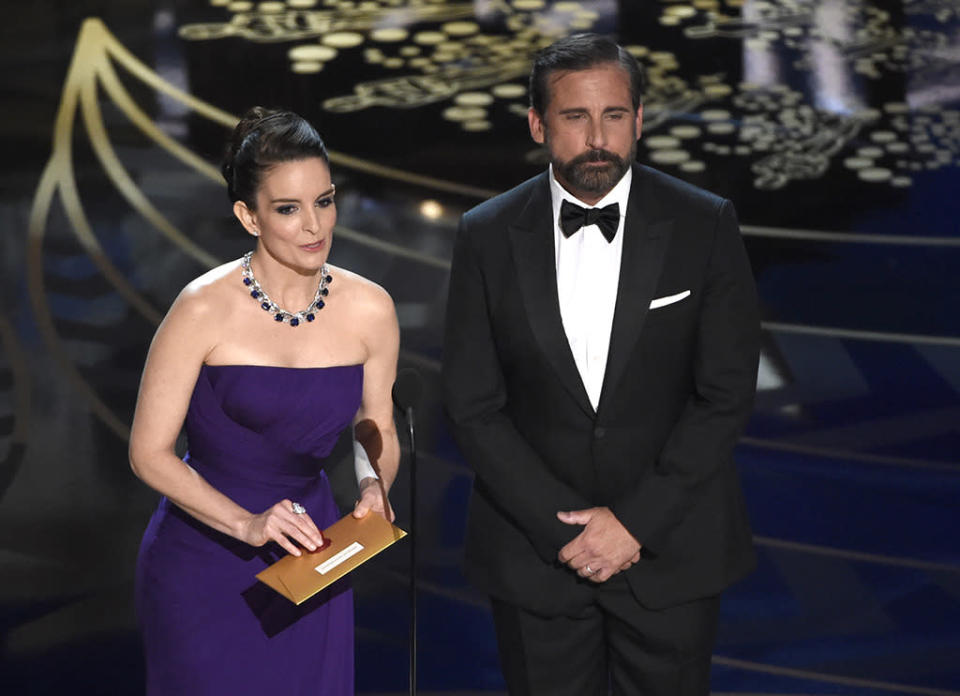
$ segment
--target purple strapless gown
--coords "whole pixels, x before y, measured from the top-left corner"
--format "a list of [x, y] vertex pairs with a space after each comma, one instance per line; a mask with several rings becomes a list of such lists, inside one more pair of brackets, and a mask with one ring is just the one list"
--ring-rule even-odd
[[[204, 525], [163, 497], [149, 524], [139, 552], [136, 582], [137, 609], [147, 660], [147, 695], [208, 696], [281, 693], [285, 696], [335, 696], [353, 694], [353, 613], [351, 592], [343, 580], [298, 607], [255, 579], [254, 575], [286, 553], [275, 543], [257, 549]], [[251, 512], [260, 512], [284, 498], [302, 503], [321, 530], [339, 517], [322, 465], [343, 429], [349, 425], [360, 404], [363, 374], [362, 365], [303, 369], [241, 365], [202, 366], [185, 419], [190, 453], [185, 458], [210, 484]]]

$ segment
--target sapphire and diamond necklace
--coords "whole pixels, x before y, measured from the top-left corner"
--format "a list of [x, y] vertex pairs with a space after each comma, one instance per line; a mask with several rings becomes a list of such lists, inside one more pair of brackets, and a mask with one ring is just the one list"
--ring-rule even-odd
[[246, 252], [241, 261], [243, 284], [249, 288], [251, 297], [259, 302], [261, 308], [272, 314], [275, 321], [288, 324], [294, 328], [304, 321], [309, 322], [314, 321], [316, 313], [325, 306], [324, 297], [328, 296], [329, 291], [327, 287], [333, 280], [325, 264], [321, 267], [320, 280], [314, 299], [306, 309], [298, 312], [289, 312], [273, 302], [254, 276], [250, 263], [253, 252]]

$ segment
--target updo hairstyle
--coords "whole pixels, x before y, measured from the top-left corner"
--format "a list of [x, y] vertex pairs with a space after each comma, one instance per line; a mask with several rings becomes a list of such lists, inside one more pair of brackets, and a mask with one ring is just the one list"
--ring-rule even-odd
[[256, 106], [247, 111], [236, 126], [228, 143], [221, 170], [226, 181], [231, 202], [242, 200], [251, 210], [255, 210], [256, 194], [265, 173], [276, 164], [315, 157], [319, 157], [329, 166], [329, 158], [326, 148], [319, 134], [307, 120], [290, 111], [274, 110]]

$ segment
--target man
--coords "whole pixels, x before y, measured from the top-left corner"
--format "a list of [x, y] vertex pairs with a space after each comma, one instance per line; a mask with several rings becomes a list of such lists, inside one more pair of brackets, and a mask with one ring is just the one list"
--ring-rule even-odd
[[511, 695], [583, 696], [593, 694], [707, 695], [720, 592], [752, 569], [755, 561], [742, 496], [731, 453], [752, 406], [758, 356], [759, 326], [754, 285], [731, 203], [634, 162], [641, 125], [641, 72], [634, 58], [613, 42], [593, 34], [561, 39], [537, 55], [531, 77], [530, 133], [550, 151], [550, 170], [470, 210], [461, 221], [451, 272], [444, 359], [444, 396], [458, 442], [476, 474], [467, 534], [466, 567], [471, 580], [490, 594], [504, 675]]

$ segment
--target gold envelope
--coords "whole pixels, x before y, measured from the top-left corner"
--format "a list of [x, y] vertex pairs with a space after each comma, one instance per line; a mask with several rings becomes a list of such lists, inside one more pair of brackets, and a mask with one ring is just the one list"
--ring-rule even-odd
[[349, 513], [322, 532], [328, 543], [323, 549], [310, 553], [305, 551], [300, 557], [288, 555], [257, 574], [258, 579], [298, 605], [305, 601], [405, 536], [406, 532], [387, 521], [379, 514], [371, 512], [359, 520]]

